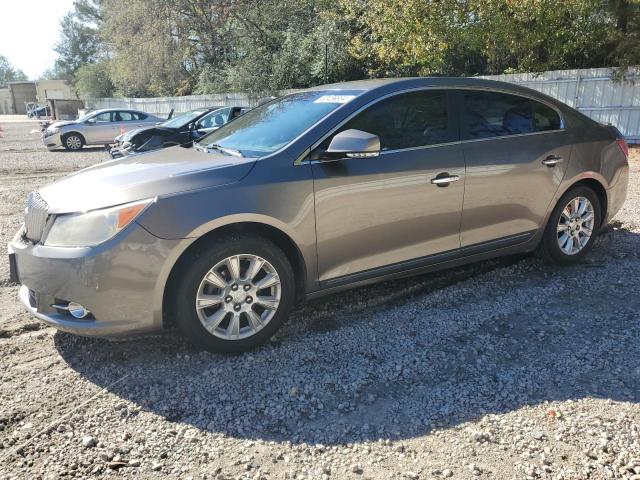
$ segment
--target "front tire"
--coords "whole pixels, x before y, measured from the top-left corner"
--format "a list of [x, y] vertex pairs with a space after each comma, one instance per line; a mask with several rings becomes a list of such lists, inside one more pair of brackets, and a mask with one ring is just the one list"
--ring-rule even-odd
[[602, 215], [600, 202], [598, 197], [592, 189], [586, 186], [578, 186], [571, 189], [563, 195], [550, 215], [544, 234], [537, 252], [548, 261], [561, 265], [570, 265], [581, 261], [592, 248], [602, 222]]
[[177, 325], [185, 336], [193, 343], [212, 352], [235, 353], [249, 350], [263, 343], [274, 334], [287, 319], [294, 300], [295, 290], [295, 280], [291, 264], [281, 249], [267, 239], [239, 234], [227, 234], [193, 252], [184, 262], [178, 273], [175, 292], [175, 311]]
[[80, 135], [76, 133], [70, 133], [63, 136], [62, 141], [63, 145], [66, 150], [73, 151], [81, 150], [85, 142], [84, 143], [84, 138]]

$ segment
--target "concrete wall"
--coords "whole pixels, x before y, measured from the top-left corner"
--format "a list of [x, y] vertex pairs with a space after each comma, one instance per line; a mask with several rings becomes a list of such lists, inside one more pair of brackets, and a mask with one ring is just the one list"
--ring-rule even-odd
[[0, 87], [0, 114], [10, 114], [14, 113], [13, 110], [13, 104], [10, 93], [8, 87]]
[[8, 86], [12, 99], [14, 114], [26, 114], [26, 109], [25, 102], [37, 102], [36, 93], [36, 87], [34, 82], [10, 82]]

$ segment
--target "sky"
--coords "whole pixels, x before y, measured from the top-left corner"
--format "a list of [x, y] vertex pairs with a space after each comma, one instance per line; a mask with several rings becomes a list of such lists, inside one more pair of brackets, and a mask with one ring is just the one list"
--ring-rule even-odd
[[4, 55], [15, 68], [20, 69], [31, 79], [35, 79], [45, 70], [52, 67], [57, 56], [53, 49], [59, 38], [59, 21], [67, 13], [73, 9], [73, 0], [0, 0], [0, 55]]

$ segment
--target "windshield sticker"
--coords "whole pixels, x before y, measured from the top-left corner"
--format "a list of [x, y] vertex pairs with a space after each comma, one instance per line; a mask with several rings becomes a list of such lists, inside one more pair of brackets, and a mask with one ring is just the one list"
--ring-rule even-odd
[[356, 95], [324, 95], [313, 101], [313, 103], [332, 103], [343, 104], [348, 102], [354, 99]]

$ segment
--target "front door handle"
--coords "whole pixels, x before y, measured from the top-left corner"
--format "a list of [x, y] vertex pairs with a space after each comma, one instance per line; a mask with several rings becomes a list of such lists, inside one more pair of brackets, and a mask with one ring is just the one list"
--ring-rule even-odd
[[447, 187], [450, 183], [458, 181], [461, 178], [457, 175], [450, 175], [445, 172], [438, 175], [430, 180], [431, 183], [440, 187]]
[[550, 155], [541, 162], [548, 167], [553, 167], [563, 160], [562, 157], [555, 155]]

